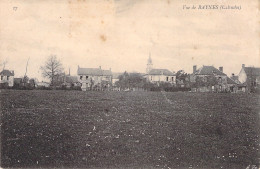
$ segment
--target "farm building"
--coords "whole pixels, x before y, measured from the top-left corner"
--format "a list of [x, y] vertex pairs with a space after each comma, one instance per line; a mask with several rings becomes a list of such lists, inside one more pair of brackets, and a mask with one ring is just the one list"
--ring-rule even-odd
[[0, 74], [1, 77], [0, 82], [1, 84], [5, 84], [9, 86], [10, 87], [12, 87], [14, 84], [14, 71], [12, 70], [5, 70], [5, 69], [1, 71]]
[[239, 74], [238, 75], [238, 79], [241, 84], [243, 91], [248, 92], [252, 92], [259, 88], [260, 84], [260, 68], [252, 67], [245, 67], [245, 64], [242, 64], [242, 67]]
[[154, 70], [152, 60], [150, 55], [147, 62], [146, 74], [144, 76], [147, 80], [148, 81], [154, 83], [158, 83], [163, 82], [172, 84], [176, 84], [176, 74], [167, 69], [155, 69]]
[[237, 83], [233, 80], [228, 77], [224, 72], [223, 74], [223, 67], [219, 67], [219, 69], [218, 69], [213, 66], [202, 66], [201, 68], [197, 69], [197, 65], [193, 66], [193, 74], [190, 75], [190, 81], [196, 84], [196, 85], [197, 86], [193, 87], [193, 91], [208, 92], [236, 92], [237, 88]]
[[78, 65], [77, 75], [78, 73], [78, 80], [81, 84], [81, 87], [83, 91], [90, 90], [104, 90], [109, 89], [112, 85], [112, 74], [111, 69], [109, 70], [102, 70], [101, 67], [97, 68], [80, 68]]

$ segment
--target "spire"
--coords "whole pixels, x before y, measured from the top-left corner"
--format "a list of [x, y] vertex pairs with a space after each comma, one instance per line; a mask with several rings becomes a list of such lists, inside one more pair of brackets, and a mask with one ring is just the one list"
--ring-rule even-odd
[[148, 64], [152, 64], [151, 53], [149, 51], [149, 56], [147, 65]]
[[151, 57], [151, 53], [149, 51], [149, 57], [147, 63], [146, 73], [149, 74], [150, 70], [152, 70], [153, 65]]

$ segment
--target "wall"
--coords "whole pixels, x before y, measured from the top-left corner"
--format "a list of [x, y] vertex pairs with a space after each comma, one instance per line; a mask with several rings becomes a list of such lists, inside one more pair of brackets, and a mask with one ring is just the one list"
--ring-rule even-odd
[[[162, 82], [165, 82], [176, 83], [176, 76], [172, 76], [160, 75], [148, 75], [148, 80], [152, 82], [160, 82], [158, 81]], [[167, 82], [167, 78], [168, 76], [168, 80]], [[173, 81], [172, 79], [173, 77]]]
[[12, 87], [14, 84], [14, 76], [9, 76], [9, 80], [7, 80], [7, 76], [3, 76], [3, 80], [0, 80], [0, 83], [6, 83], [7, 81], [8, 85], [8, 86]]
[[242, 68], [238, 76], [238, 80], [242, 83], [245, 83], [247, 79], [247, 76], [243, 68]]

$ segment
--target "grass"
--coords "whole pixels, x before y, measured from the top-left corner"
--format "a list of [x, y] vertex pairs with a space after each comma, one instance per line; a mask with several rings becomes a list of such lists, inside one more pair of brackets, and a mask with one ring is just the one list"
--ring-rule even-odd
[[26, 91], [4, 90], [0, 92], [1, 110], [1, 167], [67, 167], [90, 168], [211, 168], [245, 168], [249, 165], [259, 165], [259, 151], [260, 119], [259, 115], [260, 105], [258, 95], [248, 94], [186, 93], [142, 92], [92, 92], [70, 91]]

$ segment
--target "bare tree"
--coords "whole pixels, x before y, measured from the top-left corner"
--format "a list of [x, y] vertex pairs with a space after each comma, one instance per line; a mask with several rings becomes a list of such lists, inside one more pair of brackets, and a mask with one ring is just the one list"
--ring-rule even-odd
[[41, 66], [41, 68], [40, 68], [42, 72], [43, 77], [45, 77], [49, 79], [50, 79], [51, 83], [51, 85], [54, 85], [55, 79], [57, 79], [62, 72], [63, 71], [63, 67], [60, 60], [59, 61], [57, 57], [55, 56], [57, 55], [51, 55], [47, 60], [44, 65], [45, 66]]

